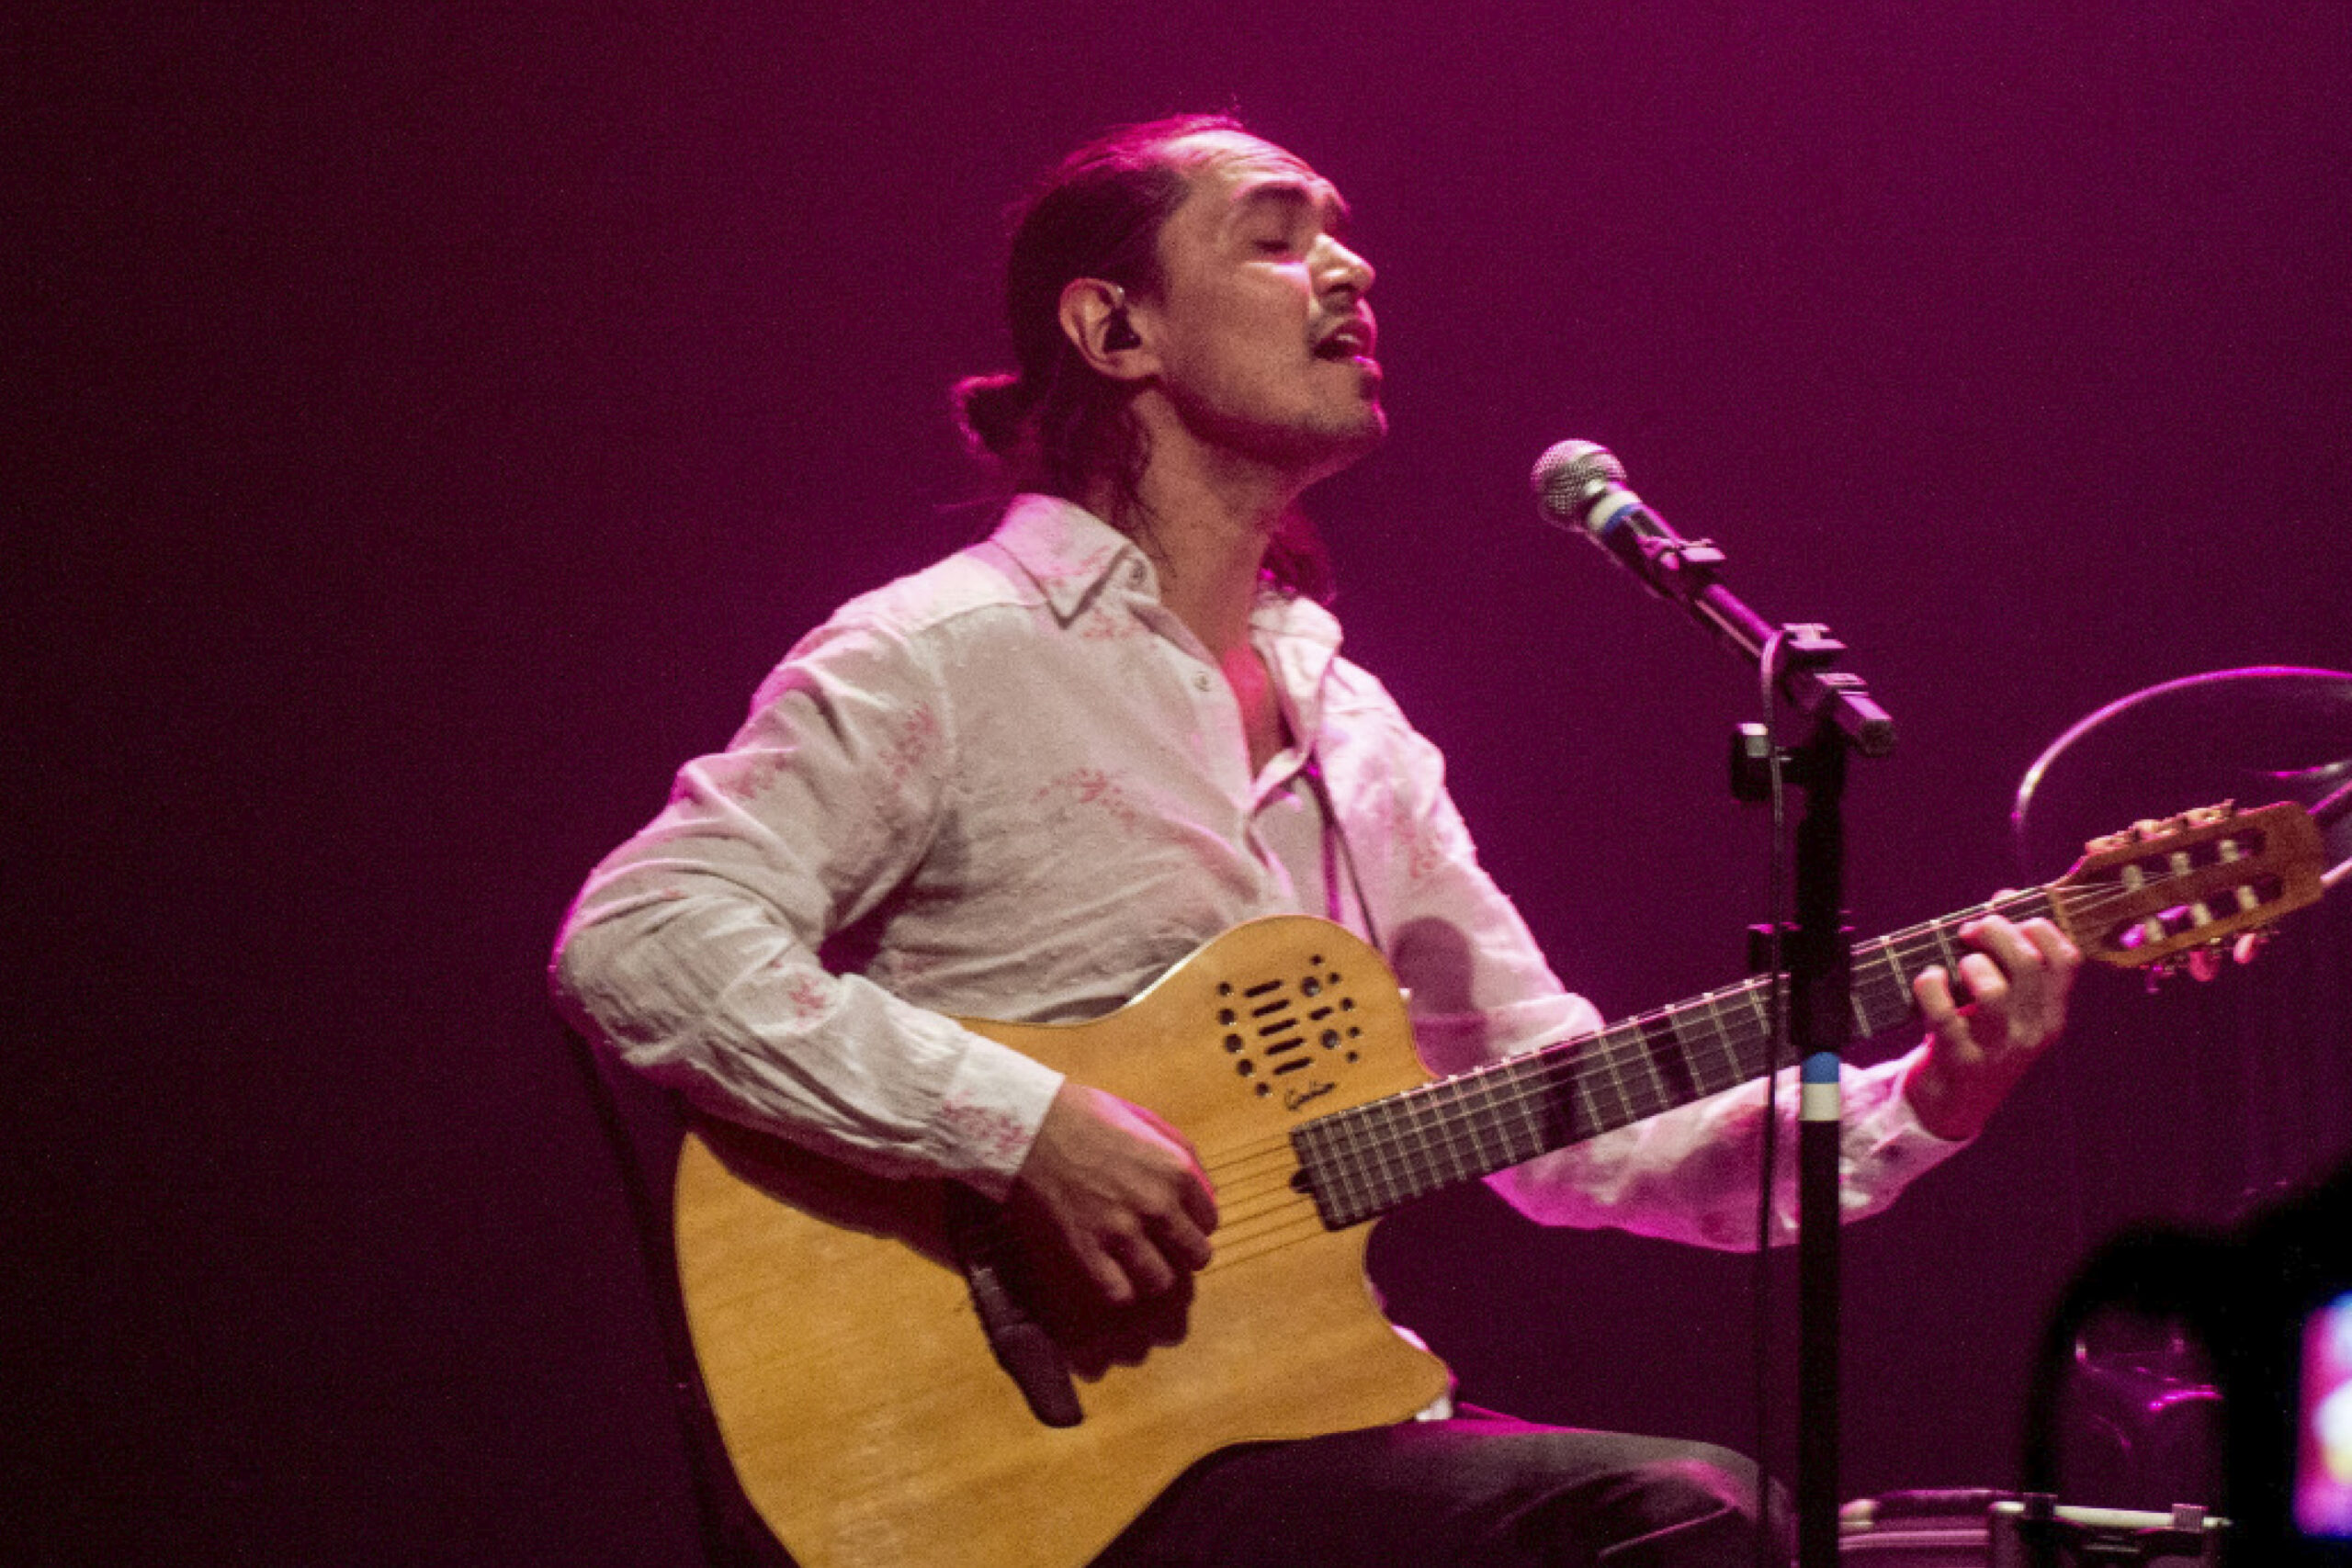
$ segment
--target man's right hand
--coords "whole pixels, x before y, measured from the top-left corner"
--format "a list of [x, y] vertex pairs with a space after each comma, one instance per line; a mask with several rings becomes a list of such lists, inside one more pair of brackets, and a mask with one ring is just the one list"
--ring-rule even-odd
[[1194, 1152], [1181, 1134], [1156, 1114], [1104, 1092], [1067, 1080], [1049, 1107], [1015, 1182], [1015, 1192], [1038, 1213], [1108, 1303], [1118, 1306], [1172, 1290], [1211, 1258], [1208, 1235], [1217, 1224], [1216, 1200]]

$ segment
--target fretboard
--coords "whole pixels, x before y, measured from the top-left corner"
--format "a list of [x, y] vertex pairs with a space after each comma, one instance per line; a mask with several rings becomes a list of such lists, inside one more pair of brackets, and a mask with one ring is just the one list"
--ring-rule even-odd
[[[1765, 1076], [1772, 1045], [1770, 980], [1758, 978], [1633, 1018], [1594, 1034], [1555, 1044], [1305, 1123], [1291, 1136], [1324, 1223], [1336, 1228], [1369, 1220], [1440, 1189], [1487, 1174]], [[1955, 933], [1989, 909], [2020, 921], [2052, 913], [2052, 890], [2040, 887], [1976, 909], [1907, 929], [1853, 949], [1852, 1021], [1857, 1039], [1883, 1032], [1914, 1015], [1911, 978], [1932, 964], [1954, 973], [1967, 947]]]

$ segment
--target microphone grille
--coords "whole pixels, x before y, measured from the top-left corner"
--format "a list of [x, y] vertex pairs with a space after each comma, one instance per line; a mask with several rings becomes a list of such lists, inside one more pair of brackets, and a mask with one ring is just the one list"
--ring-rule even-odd
[[1583, 440], [1567, 440], [1555, 444], [1540, 456], [1530, 479], [1541, 508], [1551, 521], [1581, 526], [1584, 507], [1602, 490], [1623, 486], [1626, 477], [1622, 463], [1606, 448]]

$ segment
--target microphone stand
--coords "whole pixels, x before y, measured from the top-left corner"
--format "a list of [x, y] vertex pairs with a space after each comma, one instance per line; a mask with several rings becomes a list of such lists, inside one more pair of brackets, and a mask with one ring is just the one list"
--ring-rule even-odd
[[1781, 757], [1770, 734], [1749, 731], [1734, 746], [1734, 795], [1751, 805], [1770, 799], [1773, 764], [1804, 794], [1805, 810], [1795, 832], [1795, 923], [1778, 943], [1774, 981], [1789, 1002], [1783, 1016], [1802, 1063], [1799, 1115], [1799, 1367], [1797, 1508], [1800, 1568], [1836, 1568], [1838, 1548], [1841, 1071], [1843, 1054], [1852, 1036], [1850, 934], [1843, 919], [1844, 793], [1849, 755], [1883, 756], [1894, 749], [1894, 724], [1856, 675], [1830, 668], [1845, 649], [1819, 624], [1770, 625], [1713, 579], [1724, 556], [1709, 543], [1666, 536], [1639, 541], [1654, 570], [1645, 580], [1684, 604], [1719, 641], [1759, 671], [1783, 699], [1812, 721], [1809, 739]]
[[1772, 981], [1784, 988], [1787, 1032], [1801, 1061], [1798, 1134], [1798, 1309], [1799, 1318], [1797, 1511], [1800, 1568], [1834, 1568], [1838, 1552], [1841, 1307], [1840, 1159], [1842, 1138], [1841, 1059], [1851, 1036], [1850, 931], [1843, 920], [1844, 791], [1849, 746], [1846, 735], [1826, 720], [1785, 760], [1786, 777], [1803, 791], [1806, 807], [1795, 832], [1795, 922], [1778, 945], [1781, 964]]

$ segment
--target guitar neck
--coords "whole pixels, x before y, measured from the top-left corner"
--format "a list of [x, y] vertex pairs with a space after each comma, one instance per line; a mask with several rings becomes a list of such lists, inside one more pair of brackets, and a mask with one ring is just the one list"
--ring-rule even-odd
[[[1494, 1172], [1764, 1076], [1772, 1044], [1770, 980], [1758, 978], [1622, 1021], [1599, 1033], [1540, 1049], [1308, 1122], [1294, 1130], [1293, 1142], [1324, 1221], [1334, 1228], [1369, 1220], [1443, 1188]], [[1910, 979], [1934, 964], [1954, 972], [1966, 946], [1956, 938], [1959, 928], [1991, 909], [2018, 921], [2053, 914], [2052, 889], [2037, 888], [1962, 914], [1916, 926], [1854, 948], [1851, 967], [1852, 1025], [1857, 1039], [1890, 1030], [1914, 1014]]]

